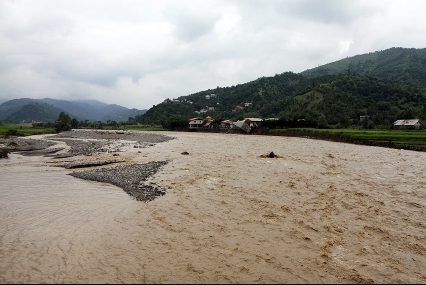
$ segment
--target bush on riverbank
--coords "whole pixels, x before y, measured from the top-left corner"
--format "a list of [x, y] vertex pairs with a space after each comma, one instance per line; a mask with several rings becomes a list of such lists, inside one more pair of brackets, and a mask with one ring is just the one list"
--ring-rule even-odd
[[8, 156], [9, 151], [6, 149], [1, 149], [0, 147], [0, 158], [7, 158]]

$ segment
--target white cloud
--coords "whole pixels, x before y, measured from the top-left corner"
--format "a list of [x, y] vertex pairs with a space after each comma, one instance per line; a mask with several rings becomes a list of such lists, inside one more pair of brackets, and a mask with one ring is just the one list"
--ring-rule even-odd
[[0, 0], [0, 101], [23, 97], [42, 98], [46, 97], [68, 99], [95, 99], [132, 108], [146, 109], [160, 103], [166, 98], [174, 98], [207, 89], [244, 83], [262, 76], [269, 76], [288, 71], [298, 72], [348, 56], [385, 49], [396, 46], [405, 47], [424, 48], [426, 44], [424, 36], [426, 1], [421, 0], [333, 1], [299, 0], [277, 1], [210, 1], [168, 0], [149, 1], [145, 0], [107, 1], [24, 0], [20, 1]]

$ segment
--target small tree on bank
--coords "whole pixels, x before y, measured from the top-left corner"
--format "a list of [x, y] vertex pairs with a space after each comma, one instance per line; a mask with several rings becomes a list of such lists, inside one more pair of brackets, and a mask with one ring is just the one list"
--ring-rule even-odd
[[59, 115], [59, 116], [54, 125], [55, 129], [56, 132], [58, 133], [63, 131], [67, 131], [71, 129], [71, 118], [67, 113], [63, 112], [62, 111]]
[[328, 123], [326, 117], [324, 114], [321, 114], [318, 119], [317, 126], [317, 128], [322, 129], [330, 127], [328, 125]]

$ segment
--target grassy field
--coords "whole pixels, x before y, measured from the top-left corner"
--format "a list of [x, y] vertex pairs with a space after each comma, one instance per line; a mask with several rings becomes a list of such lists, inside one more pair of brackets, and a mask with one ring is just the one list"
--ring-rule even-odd
[[[55, 128], [51, 127], [52, 128], [40, 127], [34, 127], [31, 125], [7, 124], [3, 125], [0, 125], [0, 135], [28, 136], [32, 135], [45, 134], [51, 134], [55, 133]], [[102, 130], [103, 129], [108, 130], [128, 130], [159, 131], [163, 131], [167, 129], [158, 126], [140, 125], [128, 125], [124, 126], [122, 125], [120, 126], [103, 126]]]
[[31, 125], [8, 124], [7, 124], [5, 125], [0, 125], [0, 135], [8, 135], [25, 136], [43, 134], [50, 134], [55, 133], [55, 129], [54, 128], [34, 127]]
[[303, 132], [303, 134], [307, 135], [311, 134], [316, 135], [320, 134], [338, 137], [347, 137], [359, 141], [359, 140], [375, 142], [383, 144], [391, 144], [404, 149], [426, 149], [426, 131], [406, 130], [370, 130], [348, 129], [319, 129], [307, 128], [305, 129], [284, 129], [270, 130], [270, 132], [287, 132]]

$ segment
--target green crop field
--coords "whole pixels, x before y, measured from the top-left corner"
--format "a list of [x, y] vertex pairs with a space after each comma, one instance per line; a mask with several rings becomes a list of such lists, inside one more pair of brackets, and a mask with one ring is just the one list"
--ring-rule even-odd
[[45, 127], [34, 127], [31, 125], [8, 124], [7, 124], [3, 125], [0, 125], [0, 135], [4, 135], [27, 136], [32, 135], [47, 134], [51, 134], [55, 133], [55, 129], [52, 127], [49, 128]]
[[420, 130], [370, 130], [348, 129], [319, 129], [308, 128], [304, 129], [283, 129], [271, 130], [271, 133], [276, 132], [297, 131], [303, 132], [305, 135], [310, 133], [315, 134], [326, 134], [338, 136], [342, 136], [349, 137], [353, 139], [369, 141], [382, 142], [386, 143], [387, 142], [395, 144], [395, 146], [399, 146], [402, 148], [407, 148], [414, 147], [421, 148], [426, 150], [426, 131]]
[[416, 143], [426, 145], [426, 131], [413, 131], [391, 130], [355, 130], [351, 129], [343, 130], [339, 130], [318, 130], [316, 131], [334, 134], [338, 134], [355, 138], [360, 139], [382, 141], [387, 141], [403, 143]]
[[[0, 125], [0, 135], [4, 135], [6, 136], [10, 135], [17, 136], [26, 136], [44, 134], [55, 134], [55, 127], [39, 127], [30, 125], [10, 124], [6, 124], [4, 125]], [[102, 126], [102, 129], [111, 130], [131, 130], [152, 131], [162, 131], [167, 130], [159, 126], [139, 125], [112, 126]]]

